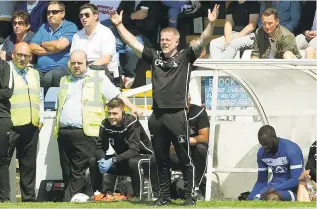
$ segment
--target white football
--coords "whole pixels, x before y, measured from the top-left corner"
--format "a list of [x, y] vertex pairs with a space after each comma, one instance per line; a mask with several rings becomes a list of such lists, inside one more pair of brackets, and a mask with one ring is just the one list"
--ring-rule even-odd
[[88, 202], [90, 198], [86, 194], [80, 193], [76, 193], [78, 194], [75, 194], [72, 198], [70, 202], [74, 202], [79, 203]]

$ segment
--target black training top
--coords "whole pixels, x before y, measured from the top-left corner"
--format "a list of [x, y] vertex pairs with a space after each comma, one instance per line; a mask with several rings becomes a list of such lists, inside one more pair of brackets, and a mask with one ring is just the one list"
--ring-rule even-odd
[[194, 137], [199, 135], [199, 130], [203, 129], [204, 128], [209, 128], [210, 126], [210, 125], [207, 113], [203, 107], [194, 104], [190, 104], [190, 106], [188, 116], [189, 133], [190, 137]]
[[176, 108], [187, 108], [187, 98], [190, 75], [192, 68], [192, 64], [197, 58], [196, 54], [200, 54], [200, 52], [195, 53], [192, 47], [189, 47], [188, 49], [178, 52], [173, 56], [169, 58], [165, 58], [163, 52], [148, 48], [145, 47], [143, 51], [142, 58], [147, 62], [152, 65], [152, 74], [153, 96], [153, 109]]
[[12, 72], [10, 71], [10, 67], [8, 63], [0, 59], [0, 118], [11, 118], [10, 113], [11, 105], [9, 100], [11, 97], [12, 96], [14, 87], [13, 76]]

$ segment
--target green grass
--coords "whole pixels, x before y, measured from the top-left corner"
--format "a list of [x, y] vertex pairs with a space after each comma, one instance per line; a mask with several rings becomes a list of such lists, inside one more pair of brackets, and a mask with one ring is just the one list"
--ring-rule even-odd
[[[150, 208], [150, 202], [130, 201], [122, 201], [120, 202], [100, 202], [78, 203], [54, 203], [50, 202], [44, 203], [4, 203], [0, 204], [0, 208]], [[196, 207], [203, 208], [264, 208], [316, 208], [316, 202], [305, 203], [295, 202], [274, 202], [252, 201], [209, 201], [207, 202], [198, 202]], [[173, 207], [175, 208], [180, 206], [181, 201], [173, 201], [173, 204], [168, 208]]]

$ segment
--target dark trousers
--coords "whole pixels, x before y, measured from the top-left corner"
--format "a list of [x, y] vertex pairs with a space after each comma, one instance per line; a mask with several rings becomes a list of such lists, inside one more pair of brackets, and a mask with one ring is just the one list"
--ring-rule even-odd
[[185, 193], [185, 198], [191, 198], [193, 194], [194, 186], [194, 169], [189, 153], [189, 140], [187, 126], [187, 113], [185, 109], [155, 109], [149, 119], [148, 125], [151, 135], [151, 139], [155, 155], [157, 165], [160, 189], [160, 197], [164, 199], [171, 199], [171, 194], [170, 190], [171, 178], [170, 169], [171, 167], [169, 158], [170, 148], [171, 142], [174, 147], [178, 157], [181, 170], [183, 174], [184, 179]]
[[12, 122], [10, 118], [0, 118], [0, 202], [7, 201], [11, 200], [10, 199], [10, 187], [9, 166], [10, 162], [8, 152], [9, 148], [10, 134], [13, 126]]
[[[195, 167], [195, 187], [200, 189], [199, 190], [204, 194], [205, 192], [206, 183], [205, 180], [204, 175], [206, 171], [207, 154], [208, 150], [208, 145], [204, 143], [200, 143], [200, 144], [190, 146], [191, 154], [192, 159]], [[172, 170], [181, 170], [181, 167], [177, 155], [174, 151], [173, 153], [170, 153], [169, 159]], [[159, 187], [155, 185], [158, 185], [158, 182], [153, 182], [152, 180], [152, 191], [154, 195], [154, 197], [158, 197], [155, 195], [159, 193]], [[150, 171], [154, 173], [158, 172], [157, 171], [157, 168], [153, 166], [153, 170]]]
[[44, 89], [44, 94], [45, 96], [47, 92], [50, 87], [59, 87], [60, 81], [63, 76], [67, 75], [67, 68], [62, 66], [61, 67], [57, 67], [47, 72], [43, 72], [39, 71], [40, 80], [40, 84]]
[[38, 127], [31, 124], [20, 126], [13, 126], [10, 142], [9, 153], [9, 157], [11, 161], [13, 154], [16, 147], [17, 153], [17, 158], [19, 163], [20, 179], [20, 185], [22, 201], [24, 202], [31, 201], [36, 201], [35, 187], [36, 179], [36, 159], [37, 147], [39, 136], [39, 131]]
[[97, 141], [97, 137], [90, 137], [84, 134], [83, 129], [62, 129], [62, 127], [59, 131], [58, 140], [59, 152], [63, 178], [65, 185], [65, 190], [64, 201], [69, 202], [74, 195], [78, 193], [84, 193], [86, 188], [85, 170], [87, 170], [89, 163], [89, 159], [93, 157], [95, 153]]
[[[134, 196], [138, 197], [140, 196], [141, 174], [139, 171], [139, 166], [142, 166], [142, 169], [145, 175], [149, 175], [149, 163], [142, 163], [143, 160], [147, 160], [151, 156], [141, 155], [132, 157], [126, 161], [114, 164], [107, 173], [114, 175], [121, 175], [130, 176], [133, 190]], [[94, 191], [99, 190], [97, 191], [109, 192], [113, 192], [113, 185], [110, 181], [114, 180], [113, 176], [109, 175], [106, 175], [103, 183], [103, 175], [99, 171], [97, 161], [98, 160], [94, 157], [89, 160], [89, 166], [91, 182], [92, 187]], [[157, 174], [151, 172], [151, 177], [150, 175], [151, 181], [157, 182], [156, 177], [157, 179]], [[150, 165], [151, 168], [157, 165]], [[149, 161], [152, 162], [156, 161]], [[102, 187], [105, 186], [105, 188]]]
[[[192, 159], [195, 167], [195, 187], [205, 187], [205, 181], [203, 181], [203, 178], [206, 171], [207, 156], [208, 150], [208, 144], [202, 143], [198, 143], [198, 144], [190, 146], [191, 154]], [[170, 153], [170, 156], [171, 166], [173, 170], [180, 170], [179, 160], [176, 153]]]

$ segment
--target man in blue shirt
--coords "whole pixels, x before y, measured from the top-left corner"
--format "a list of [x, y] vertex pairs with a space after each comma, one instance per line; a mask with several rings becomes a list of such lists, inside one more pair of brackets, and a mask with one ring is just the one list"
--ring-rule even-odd
[[[304, 161], [302, 152], [299, 146], [295, 143], [289, 140], [277, 137], [274, 129], [271, 125], [266, 125], [261, 127], [258, 133], [258, 140], [262, 147], [259, 150], [257, 154], [258, 170], [258, 179], [252, 191], [248, 196], [248, 200], [271, 200], [292, 201], [296, 201], [296, 193], [299, 182], [299, 178], [303, 170], [303, 165]], [[272, 169], [273, 176], [272, 180], [268, 183], [268, 168]]]
[[67, 64], [69, 56], [70, 47], [73, 35], [77, 32], [77, 28], [75, 24], [64, 19], [65, 13], [65, 7], [63, 3], [55, 1], [48, 3], [47, 16], [49, 22], [42, 25], [32, 40], [30, 45], [32, 50], [32, 53], [38, 55], [38, 60], [37, 67], [39, 71], [41, 82], [41, 86], [44, 87], [44, 93], [46, 93], [49, 87], [58, 87], [60, 80], [67, 72]]

